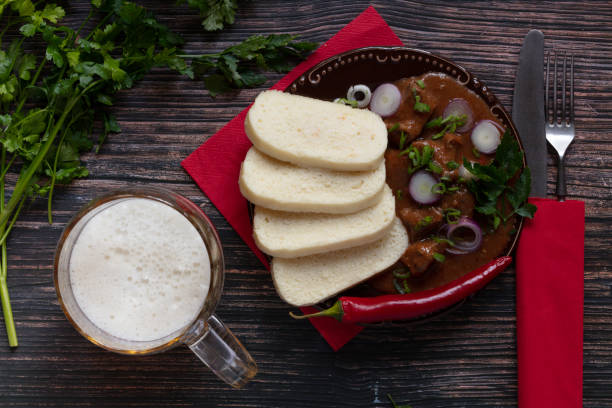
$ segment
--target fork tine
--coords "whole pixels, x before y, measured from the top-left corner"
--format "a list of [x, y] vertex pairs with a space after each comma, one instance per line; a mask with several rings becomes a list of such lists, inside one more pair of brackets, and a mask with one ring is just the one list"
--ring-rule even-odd
[[566, 80], [567, 82], [566, 67], [567, 54], [565, 51], [563, 58], [563, 63], [562, 96], [562, 122], [564, 125], [567, 121], [566, 110], [567, 110], [566, 103]]
[[553, 88], [554, 86], [553, 93], [553, 123], [557, 123], [558, 118], [557, 109], [557, 91], [558, 87], [557, 82], [557, 64], [558, 56], [555, 51], [554, 56], [554, 77]]
[[570, 55], [570, 114], [569, 112], [570, 118], [570, 124], [573, 124], [574, 120], [574, 59], [573, 55]]
[[546, 63], [545, 84], [545, 120], [548, 124], [550, 122], [549, 107], [549, 73], [550, 57], [550, 53], [549, 51], [546, 55]]

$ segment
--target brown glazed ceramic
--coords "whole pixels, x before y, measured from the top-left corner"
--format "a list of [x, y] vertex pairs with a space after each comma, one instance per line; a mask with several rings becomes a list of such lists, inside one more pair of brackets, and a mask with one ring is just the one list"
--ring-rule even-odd
[[[522, 152], [523, 148], [518, 133], [509, 115], [495, 96], [486, 85], [464, 68], [446, 59], [421, 50], [402, 47], [366, 47], [339, 54], [316, 65], [295, 80], [285, 91], [291, 93], [330, 101], [345, 96], [349, 87], [356, 84], [365, 84], [373, 91], [379, 84], [395, 81], [405, 77], [417, 76], [429, 72], [439, 72], [449, 75], [478, 95], [486, 102], [490, 110], [506, 127], [517, 141]], [[454, 310], [461, 305], [463, 301], [456, 305], [427, 316], [404, 322], [386, 322], [386, 324], [418, 324]], [[376, 295], [365, 283], [342, 293], [360, 296]], [[510, 255], [516, 246], [523, 224], [522, 217], [518, 224], [514, 238], [507, 247], [506, 255]], [[338, 298], [334, 298], [320, 305], [323, 308], [329, 307]]]

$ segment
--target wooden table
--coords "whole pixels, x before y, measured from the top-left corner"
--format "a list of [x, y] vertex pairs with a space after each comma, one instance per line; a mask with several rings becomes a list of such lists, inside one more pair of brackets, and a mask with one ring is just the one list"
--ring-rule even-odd
[[[253, 100], [255, 95], [281, 77], [273, 74], [261, 89], [245, 90], [211, 99], [202, 84], [163, 70], [156, 70], [130, 91], [122, 92], [113, 110], [124, 132], [111, 136], [98, 155], [90, 154], [84, 157], [92, 176], [57, 191], [54, 198], [55, 224], [46, 224], [46, 202], [35, 201], [20, 219], [9, 240], [9, 282], [20, 344], [18, 350], [9, 350], [3, 333], [0, 337], [0, 407], [308, 407], [391, 407], [384, 394], [391, 393], [397, 402], [410, 403], [413, 408], [515, 406], [517, 402], [517, 366], [515, 338], [515, 272], [509, 269], [455, 313], [415, 328], [368, 329], [335, 354], [309, 323], [291, 320], [286, 313], [291, 309], [276, 296], [269, 274], [180, 166], [179, 162]], [[109, 190], [138, 184], [164, 186], [185, 195], [204, 208], [221, 233], [227, 265], [225, 292], [217, 311], [259, 362], [259, 375], [242, 391], [234, 391], [219, 381], [184, 348], [149, 357], [132, 358], [103, 351], [83, 339], [66, 320], [57, 303], [52, 278], [52, 263], [56, 242], [66, 221], [87, 201]], [[587, 407], [612, 407], [612, 264], [611, 260], [612, 182], [612, 5], [608, 2], [504, 2], [380, 1], [373, 4], [406, 45], [441, 54], [470, 69], [492, 89], [509, 110], [521, 41], [531, 27], [545, 32], [547, 48], [564, 48], [576, 54], [576, 139], [566, 158], [569, 197], [586, 201], [584, 347], [584, 402]], [[188, 52], [215, 52], [256, 33], [298, 33], [308, 40], [324, 42], [369, 5], [366, 1], [315, 0], [308, 2], [273, 0], [242, 3], [234, 26], [219, 33], [203, 33], [198, 16], [186, 7], [173, 7], [173, 0], [143, 1], [163, 21], [185, 38]], [[69, 1], [67, 23], [77, 27], [89, 10], [89, 1]], [[549, 157], [549, 192], [554, 192], [555, 161]]]

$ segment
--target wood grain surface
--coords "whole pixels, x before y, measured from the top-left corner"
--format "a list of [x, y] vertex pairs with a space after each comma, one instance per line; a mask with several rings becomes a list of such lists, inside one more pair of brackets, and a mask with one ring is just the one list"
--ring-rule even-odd
[[[515, 336], [515, 273], [509, 269], [456, 312], [420, 326], [367, 329], [336, 354], [309, 324], [288, 318], [289, 307], [276, 296], [269, 274], [180, 166], [180, 161], [250, 103], [256, 94], [281, 77], [272, 73], [264, 87], [211, 98], [202, 84], [163, 70], [155, 70], [131, 90], [121, 93], [113, 110], [124, 132], [111, 136], [98, 154], [84, 157], [92, 176], [60, 189], [54, 197], [54, 225], [46, 223], [46, 202], [34, 202], [20, 219], [9, 240], [9, 284], [20, 343], [18, 350], [9, 351], [4, 334], [0, 335], [0, 407], [391, 407], [385, 395], [390, 392], [398, 403], [410, 403], [413, 408], [517, 406], [517, 366]], [[132, 358], [103, 351], [81, 337], [66, 320], [56, 299], [52, 278], [52, 261], [57, 240], [68, 219], [87, 201], [111, 189], [139, 184], [161, 186], [177, 191], [203, 207], [221, 233], [227, 266], [225, 291], [217, 312], [245, 345], [259, 364], [259, 374], [244, 390], [236, 391], [224, 385], [184, 347], [150, 357]], [[462, 64], [485, 82], [509, 110], [521, 41], [530, 28], [539, 28], [546, 34], [546, 48], [566, 49], [576, 55], [576, 139], [566, 155], [568, 195], [586, 202], [584, 345], [584, 407], [612, 407], [612, 232], [612, 5], [608, 2], [586, 1], [531, 2], [511, 1], [380, 1], [372, 3], [406, 45], [427, 50]], [[256, 33], [298, 33], [308, 40], [324, 42], [371, 4], [366, 1], [314, 0], [307, 2], [280, 0], [242, 2], [234, 26], [219, 33], [203, 33], [198, 16], [185, 6], [176, 7], [173, 0], [141, 1], [155, 12], [159, 19], [186, 38], [185, 50], [195, 53], [215, 52]], [[89, 1], [67, 1], [68, 24], [77, 27], [89, 10]], [[549, 193], [554, 192], [555, 160], [549, 156]]]

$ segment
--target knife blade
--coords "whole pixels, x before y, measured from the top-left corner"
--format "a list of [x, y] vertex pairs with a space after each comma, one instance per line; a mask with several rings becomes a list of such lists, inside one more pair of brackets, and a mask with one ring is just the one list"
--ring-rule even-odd
[[531, 171], [531, 196], [538, 197], [546, 197], [547, 189], [547, 147], [545, 133], [544, 93], [543, 85], [544, 35], [540, 30], [531, 30], [526, 36], [520, 52], [518, 69], [515, 80], [512, 113], [512, 117], [525, 150], [527, 164]]

